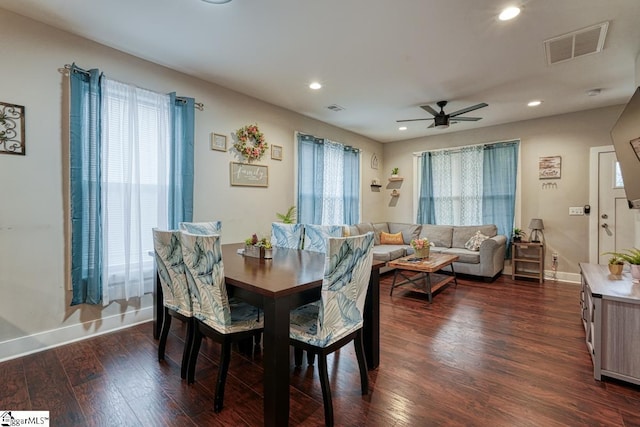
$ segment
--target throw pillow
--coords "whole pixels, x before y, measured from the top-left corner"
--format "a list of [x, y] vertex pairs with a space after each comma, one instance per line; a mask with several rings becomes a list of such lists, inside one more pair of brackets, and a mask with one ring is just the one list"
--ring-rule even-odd
[[400, 232], [393, 234], [388, 233], [384, 232], [381, 232], [380, 239], [380, 244], [385, 245], [385, 244], [389, 245], [393, 244], [394, 245], [400, 245], [404, 244], [403, 235], [402, 237], [402, 232]]
[[480, 246], [484, 240], [488, 239], [489, 237], [483, 234], [478, 230], [475, 235], [470, 238], [465, 244], [465, 248], [472, 251], [479, 251], [480, 247]]

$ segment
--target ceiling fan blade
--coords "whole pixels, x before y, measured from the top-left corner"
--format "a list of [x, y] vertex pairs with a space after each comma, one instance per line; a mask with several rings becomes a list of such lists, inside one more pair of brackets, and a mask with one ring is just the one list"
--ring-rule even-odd
[[408, 122], [417, 121], [434, 120], [431, 118], [423, 118], [419, 119], [409, 119], [397, 120], [395, 121], [399, 123], [402, 122]]
[[435, 123], [433, 123], [429, 126], [427, 127], [429, 128], [434, 128], [435, 127]]
[[477, 121], [481, 119], [480, 117], [455, 117], [455, 118], [451, 120], [462, 121]]
[[430, 106], [428, 105], [424, 105], [419, 107], [426, 111], [435, 116], [439, 114], [439, 113]]
[[485, 103], [481, 103], [454, 112], [449, 114], [450, 117], [453, 117], [461, 115], [465, 113], [479, 109], [487, 106], [489, 105]]

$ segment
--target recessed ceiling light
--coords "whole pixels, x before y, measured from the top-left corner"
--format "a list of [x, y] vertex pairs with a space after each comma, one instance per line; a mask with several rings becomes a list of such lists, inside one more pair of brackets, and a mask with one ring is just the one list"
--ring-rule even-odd
[[216, 4], [223, 4], [228, 3], [232, 0], [201, 0], [207, 3]]
[[533, 100], [527, 103], [528, 106], [531, 107], [539, 106], [542, 102], [541, 100]]
[[312, 82], [309, 86], [309, 88], [314, 90], [318, 90], [323, 87], [322, 86], [319, 82]]
[[596, 96], [600, 94], [601, 93], [601, 89], [599, 88], [595, 88], [590, 90], [589, 90], [585, 93], [589, 96]]
[[513, 6], [512, 7], [508, 7], [506, 8], [500, 13], [499, 18], [501, 21], [505, 21], [510, 20], [514, 18], [519, 15], [520, 11], [520, 8]]
[[406, 126], [402, 126], [398, 128], [400, 131], [404, 131], [408, 129], [407, 128]]

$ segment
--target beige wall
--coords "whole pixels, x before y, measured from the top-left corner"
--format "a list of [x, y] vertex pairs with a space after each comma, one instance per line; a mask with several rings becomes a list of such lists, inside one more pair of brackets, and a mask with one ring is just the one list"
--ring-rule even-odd
[[[405, 177], [402, 187], [402, 192], [395, 205], [390, 202], [385, 205], [383, 216], [389, 220], [409, 222], [415, 221], [414, 213], [413, 153], [431, 149], [451, 147], [517, 139], [521, 140], [519, 177], [520, 181], [516, 225], [528, 231], [530, 218], [542, 218], [545, 226], [544, 233], [547, 245], [546, 269], [551, 269], [550, 256], [555, 250], [559, 255], [559, 272], [578, 273], [578, 262], [589, 262], [588, 251], [588, 216], [568, 216], [569, 206], [583, 206], [589, 203], [589, 159], [590, 147], [612, 144], [609, 133], [624, 106], [616, 106], [575, 113], [471, 130], [385, 144], [384, 149], [385, 162], [389, 167], [398, 166]], [[538, 159], [544, 156], [562, 156], [561, 180], [538, 180]], [[542, 189], [542, 183], [553, 182], [557, 184], [557, 189]], [[386, 190], [388, 201], [392, 200]]]
[[[294, 203], [294, 131], [300, 131], [353, 145], [363, 150], [363, 219], [377, 220], [381, 195], [370, 191], [369, 185], [374, 171], [368, 166], [372, 152], [382, 153], [381, 144], [360, 136], [202, 81], [35, 22], [0, 9], [0, 59], [0, 101], [26, 106], [26, 156], [0, 155], [0, 318], [0, 360], [150, 319], [151, 296], [129, 303], [115, 302], [104, 308], [85, 305], [69, 307], [70, 297], [64, 275], [65, 230], [64, 225], [63, 181], [65, 142], [63, 135], [63, 76], [57, 69], [72, 61], [84, 68], [99, 68], [109, 77], [161, 92], [176, 91], [179, 95], [192, 96], [206, 105], [204, 111], [196, 111], [195, 174], [194, 220], [223, 220], [223, 242], [238, 242], [254, 232], [268, 233], [276, 212], [284, 212]], [[227, 134], [230, 146], [230, 133], [241, 126], [255, 122], [259, 124], [269, 143], [283, 146], [284, 160], [276, 161], [267, 156], [259, 163], [269, 165], [269, 188], [231, 187], [229, 183], [229, 163], [237, 159], [232, 154], [209, 150], [209, 133]]]

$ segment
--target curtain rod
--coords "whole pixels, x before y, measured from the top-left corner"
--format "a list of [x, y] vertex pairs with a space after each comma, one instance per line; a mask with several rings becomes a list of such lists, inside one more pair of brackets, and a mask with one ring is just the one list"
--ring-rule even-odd
[[[71, 71], [71, 65], [69, 64], [65, 64], [63, 68], [59, 68], [58, 71], [66, 76], [68, 76]], [[200, 102], [194, 102], [194, 107], [199, 110], [202, 111], [204, 110], [204, 104]], [[79, 72], [88, 75], [90, 74], [89, 71], [84, 70], [80, 68], [76, 67], [77, 72]], [[186, 104], [187, 100], [187, 99], [183, 97], [176, 97], [176, 99]]]
[[443, 148], [430, 150], [426, 150], [418, 152], [412, 152], [413, 156], [420, 157], [423, 153], [430, 152], [438, 152], [447, 151], [453, 153], [461, 152], [465, 148], [481, 146], [484, 147], [490, 147], [498, 144], [515, 143], [521, 140], [517, 138], [503, 141], [497, 141], [485, 143], [469, 145], [462, 146], [450, 148]]

